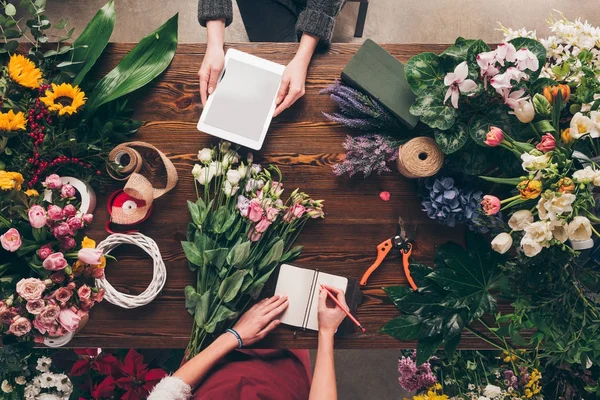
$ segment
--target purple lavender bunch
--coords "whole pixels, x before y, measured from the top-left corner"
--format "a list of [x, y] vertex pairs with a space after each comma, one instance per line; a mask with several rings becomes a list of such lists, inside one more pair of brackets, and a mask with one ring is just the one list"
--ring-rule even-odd
[[368, 95], [343, 84], [336, 80], [336, 82], [320, 92], [322, 94], [329, 94], [332, 100], [338, 105], [340, 112], [332, 114], [324, 113], [322, 114], [330, 120], [340, 123], [349, 127], [364, 130], [377, 130], [396, 131], [402, 129], [402, 126], [394, 115], [387, 110], [377, 101]]
[[340, 176], [346, 174], [353, 176], [357, 173], [362, 173], [366, 179], [371, 173], [376, 172], [379, 176], [384, 172], [392, 172], [388, 165], [395, 161], [398, 156], [398, 143], [389, 139], [388, 137], [376, 134], [369, 134], [356, 137], [347, 136], [343, 145], [347, 152], [342, 163], [333, 165], [333, 171], [336, 176]]
[[419, 366], [416, 365], [414, 357], [407, 357], [403, 356], [398, 360], [399, 383], [404, 390], [411, 392], [423, 390], [429, 388], [437, 382], [437, 376], [432, 372], [431, 363], [427, 362]]

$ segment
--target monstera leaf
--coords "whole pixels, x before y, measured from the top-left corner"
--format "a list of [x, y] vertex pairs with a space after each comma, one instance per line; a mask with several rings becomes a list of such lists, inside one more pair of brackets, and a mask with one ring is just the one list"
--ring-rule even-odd
[[439, 86], [443, 86], [443, 82], [445, 74], [442, 68], [440, 57], [434, 53], [428, 52], [424, 52], [413, 57], [405, 64], [405, 72], [406, 78], [413, 92], [417, 95], [421, 95], [434, 88]]
[[418, 340], [417, 349], [417, 364], [424, 363], [443, 343], [446, 353], [451, 355], [459, 344], [462, 332], [470, 323], [486, 314], [493, 314], [496, 309], [496, 301], [490, 292], [494, 289], [499, 273], [500, 256], [493, 252], [487, 240], [472, 233], [467, 233], [467, 250], [453, 243], [445, 244], [436, 249], [436, 269], [432, 270], [417, 264], [411, 265], [411, 274], [419, 283], [417, 292], [405, 287], [388, 287], [384, 289], [392, 301], [403, 314], [388, 322], [380, 331], [401, 340]]

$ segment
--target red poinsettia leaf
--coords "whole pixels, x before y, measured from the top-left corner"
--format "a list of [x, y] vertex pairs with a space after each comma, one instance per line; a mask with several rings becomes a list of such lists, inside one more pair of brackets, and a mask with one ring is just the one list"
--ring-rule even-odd
[[134, 381], [132, 377], [128, 376], [117, 379], [116, 382], [115, 380], [117, 386], [118, 386], [123, 389], [128, 390], [132, 388], [134, 384]]
[[142, 388], [138, 386], [136, 386], [126, 392], [121, 398], [121, 400], [145, 400], [148, 396], [149, 393]]
[[113, 372], [118, 367], [119, 361], [114, 355], [110, 354], [102, 354], [93, 362], [92, 367], [95, 370], [99, 372], [103, 375], [114, 375]]
[[95, 399], [112, 398], [114, 395], [115, 385], [116, 383], [112, 376], [107, 376], [94, 390], [92, 394]]
[[142, 370], [146, 369], [147, 365], [143, 363], [143, 356], [133, 349], [130, 349], [125, 358], [121, 368], [124, 374], [133, 376], [137, 378], [141, 378], [144, 376], [138, 376]]
[[94, 357], [98, 356], [100, 348], [83, 348], [81, 349], [74, 349], [75, 353], [81, 356], [85, 356]]
[[151, 390], [158, 384], [161, 379], [168, 375], [168, 373], [161, 369], [152, 369], [150, 370], [149, 370], [145, 377], [145, 383], [143, 384], [143, 388], [149, 392]]
[[69, 375], [72, 376], [81, 376], [89, 372], [90, 366], [90, 362], [86, 359], [81, 359], [77, 361], [76, 361], [72, 367], [72, 368]]

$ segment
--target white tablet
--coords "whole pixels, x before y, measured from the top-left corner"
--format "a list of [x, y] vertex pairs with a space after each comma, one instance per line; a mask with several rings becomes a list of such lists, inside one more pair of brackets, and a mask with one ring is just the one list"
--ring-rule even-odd
[[225, 55], [225, 65], [216, 88], [212, 95], [208, 99], [197, 126], [198, 130], [209, 134], [258, 151], [262, 146], [276, 106], [276, 99], [285, 67], [279, 64], [242, 52], [230, 48]]

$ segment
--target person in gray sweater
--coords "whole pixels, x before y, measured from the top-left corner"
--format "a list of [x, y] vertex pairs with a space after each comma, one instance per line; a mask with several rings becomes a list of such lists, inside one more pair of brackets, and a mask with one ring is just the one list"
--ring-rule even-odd
[[[255, 42], [300, 42], [295, 56], [286, 67], [276, 102], [277, 106], [274, 117], [288, 108], [304, 95], [308, 66], [317, 46], [326, 47], [330, 43], [336, 17], [346, 0], [236, 0], [250, 41]], [[208, 97], [215, 90], [218, 78], [224, 66], [224, 30], [233, 20], [232, 0], [198, 0], [198, 19], [201, 25], [207, 28], [207, 49], [199, 72], [201, 101], [204, 107]]]

